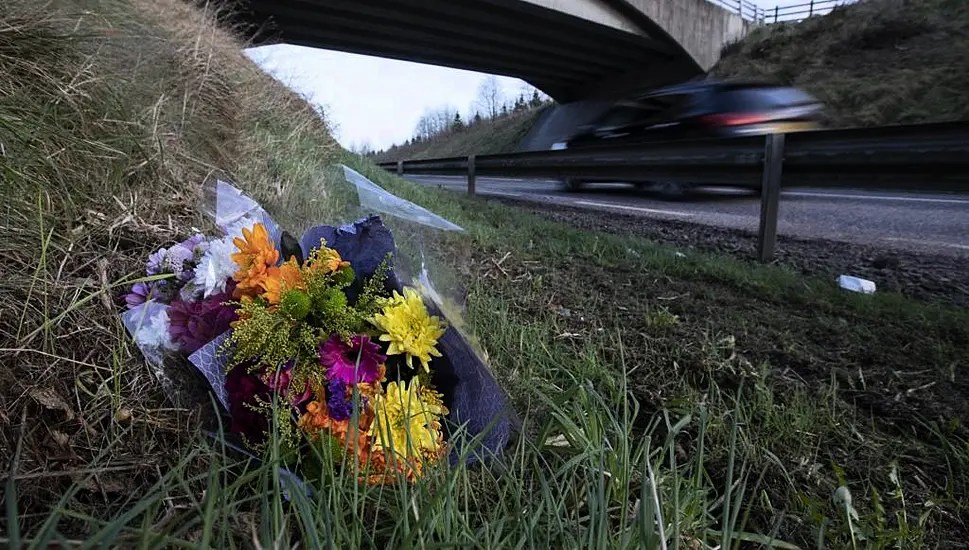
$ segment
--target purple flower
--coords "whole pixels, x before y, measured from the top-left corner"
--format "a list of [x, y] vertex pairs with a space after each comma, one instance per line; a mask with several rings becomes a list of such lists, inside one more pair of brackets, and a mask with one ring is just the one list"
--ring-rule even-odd
[[179, 244], [190, 250], [193, 250], [197, 247], [205, 242], [205, 237], [201, 234], [196, 234]]
[[264, 402], [271, 401], [270, 389], [257, 374], [247, 372], [250, 365], [247, 361], [232, 368], [227, 375], [225, 386], [228, 394], [229, 409], [231, 420], [230, 431], [245, 436], [250, 443], [257, 444], [265, 440], [268, 429], [268, 419], [264, 413], [250, 408], [257, 405], [257, 397]]
[[308, 401], [312, 398], [312, 391], [308, 382], [304, 382], [304, 386], [302, 392], [292, 391], [297, 389], [290, 387], [292, 383], [292, 371], [294, 364], [292, 360], [288, 362], [276, 372], [265, 372], [262, 377], [262, 381], [268, 386], [274, 389], [281, 397], [286, 398], [288, 394], [291, 404], [298, 407]]
[[143, 282], [140, 282], [133, 285], [130, 292], [125, 297], [125, 301], [128, 309], [133, 309], [145, 303], [149, 298], [152, 293], [152, 288], [147, 284]]
[[148, 256], [146, 263], [146, 271], [149, 276], [160, 274], [162, 270], [163, 265], [167, 252], [167, 248], [162, 248]]
[[[204, 253], [206, 241], [204, 235], [197, 234], [169, 248], [162, 248], [151, 254], [146, 263], [146, 270], [148, 275], [155, 275], [168, 272], [175, 274], [181, 279], [185, 269], [184, 264], [189, 261], [192, 265], [189, 269], [194, 268], [194, 264]], [[190, 274], [190, 278], [195, 274]]]
[[370, 383], [377, 381], [379, 374], [379, 365], [386, 360], [386, 356], [380, 353], [380, 346], [365, 335], [352, 335], [350, 346], [343, 342], [338, 335], [334, 334], [324, 343], [320, 347], [320, 360], [322, 365], [328, 368], [327, 376], [332, 381], [339, 381], [345, 384]]
[[198, 302], [186, 301], [177, 298], [171, 302], [168, 312], [170, 323], [169, 332], [173, 341], [184, 354], [191, 354], [230, 328], [230, 323], [238, 319], [235, 308], [222, 304], [232, 299], [229, 294], [220, 293]]
[[180, 279], [184, 269], [185, 262], [189, 262], [194, 260], [194, 253], [192, 249], [179, 244], [168, 250], [163, 265], [163, 269], [177, 275]]
[[340, 421], [348, 419], [352, 413], [352, 395], [350, 394], [348, 386], [344, 383], [339, 381], [331, 381], [328, 386], [328, 390], [329, 396], [327, 401], [327, 405], [330, 417], [335, 420]]

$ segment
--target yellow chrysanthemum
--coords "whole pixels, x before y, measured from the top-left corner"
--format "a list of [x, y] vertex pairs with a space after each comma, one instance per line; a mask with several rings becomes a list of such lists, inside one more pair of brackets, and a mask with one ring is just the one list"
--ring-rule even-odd
[[416, 460], [421, 461], [430, 457], [439, 457], [443, 448], [443, 436], [440, 430], [440, 416], [448, 412], [440, 403], [428, 403], [424, 397], [426, 388], [422, 388], [418, 378], [414, 377], [409, 384], [403, 381], [389, 383], [384, 394], [375, 396], [373, 406], [373, 421], [367, 434], [371, 439], [371, 449], [375, 454], [379, 451], [390, 452], [405, 461]]
[[419, 294], [413, 288], [405, 287], [403, 296], [394, 291], [393, 296], [387, 299], [381, 313], [374, 316], [372, 321], [382, 333], [378, 339], [389, 343], [387, 355], [406, 354], [407, 367], [414, 368], [411, 360], [415, 357], [420, 360], [425, 371], [429, 372], [431, 356], [440, 357], [440, 353], [436, 348], [437, 342], [446, 329], [438, 316], [430, 316]]

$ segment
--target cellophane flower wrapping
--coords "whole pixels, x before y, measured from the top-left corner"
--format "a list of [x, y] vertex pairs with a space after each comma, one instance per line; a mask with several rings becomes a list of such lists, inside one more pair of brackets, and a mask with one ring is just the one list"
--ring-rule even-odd
[[[242, 443], [234, 448], [257, 454], [265, 442], [273, 410], [284, 410], [283, 440], [290, 450], [305, 454], [313, 444], [329, 447], [345, 460], [356, 460], [370, 472], [367, 483], [419, 478], [427, 466], [445, 460], [486, 461], [500, 454], [518, 427], [518, 419], [478, 348], [465, 332], [457, 271], [467, 265], [452, 237], [464, 229], [431, 211], [391, 194], [351, 168], [341, 167], [354, 199], [332, 222], [308, 227], [298, 238], [285, 231], [258, 203], [227, 182], [216, 182], [210, 211], [219, 235], [196, 235], [151, 254], [146, 260], [144, 281], [133, 284], [125, 298], [124, 324], [146, 359], [159, 373], [167, 358], [187, 357], [203, 376], [229, 418], [229, 431]], [[464, 447], [475, 437], [479, 443], [472, 450]]]

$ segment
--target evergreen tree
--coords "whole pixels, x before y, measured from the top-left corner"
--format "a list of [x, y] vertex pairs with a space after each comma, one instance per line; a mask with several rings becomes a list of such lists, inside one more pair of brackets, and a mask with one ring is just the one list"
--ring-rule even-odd
[[537, 89], [533, 91], [532, 97], [530, 101], [530, 107], [534, 108], [542, 106], [542, 101], [540, 97]]

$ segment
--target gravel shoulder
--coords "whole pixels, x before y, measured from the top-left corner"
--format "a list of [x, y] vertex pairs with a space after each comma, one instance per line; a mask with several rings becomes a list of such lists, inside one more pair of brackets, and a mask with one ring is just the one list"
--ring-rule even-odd
[[[801, 239], [780, 235], [773, 264], [784, 266], [808, 276], [834, 280], [843, 273], [875, 281], [878, 291], [889, 291], [924, 300], [969, 308], [969, 258], [929, 253], [920, 253], [820, 239]], [[751, 232], [672, 220], [663, 220], [622, 213], [596, 211], [566, 206], [494, 197], [488, 199], [512, 205], [550, 220], [566, 223], [583, 229], [625, 235], [640, 236], [687, 250], [725, 253], [753, 261], [756, 257], [757, 235]]]

